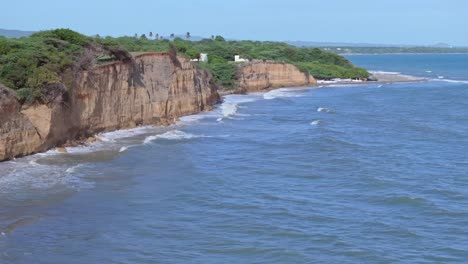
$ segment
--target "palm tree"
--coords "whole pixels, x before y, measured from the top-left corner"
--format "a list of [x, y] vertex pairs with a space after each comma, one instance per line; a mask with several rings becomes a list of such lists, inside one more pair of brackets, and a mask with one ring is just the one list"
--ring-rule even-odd
[[152, 38], [153, 34], [150, 30], [149, 35], [149, 37]]
[[215, 36], [213, 35], [211, 35], [211, 39], [214, 40], [215, 38]]
[[159, 35], [160, 34], [156, 33], [155, 38], [157, 41], [159, 39]]
[[134, 38], [137, 38], [138, 36], [138, 34], [136, 32], [134, 35]]
[[171, 39], [174, 39], [175, 35], [174, 33], [171, 33], [170, 36]]
[[186, 35], [186, 39], [190, 39], [191, 36], [189, 31], [188, 33], [187, 31]]

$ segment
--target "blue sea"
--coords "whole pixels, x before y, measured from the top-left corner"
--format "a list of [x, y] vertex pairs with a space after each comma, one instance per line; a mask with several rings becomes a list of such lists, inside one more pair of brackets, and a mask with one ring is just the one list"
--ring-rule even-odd
[[283, 88], [263, 93], [227, 96], [214, 111], [186, 117], [171, 127], [144, 127], [98, 135], [103, 141], [86, 147], [69, 148], [68, 155], [51, 151], [0, 164], [0, 263], [4, 264], [179, 263], [468, 263], [468, 55], [363, 55], [347, 56], [353, 63], [373, 71], [395, 72], [429, 78], [427, 82], [354, 85], [335, 85], [324, 87]]

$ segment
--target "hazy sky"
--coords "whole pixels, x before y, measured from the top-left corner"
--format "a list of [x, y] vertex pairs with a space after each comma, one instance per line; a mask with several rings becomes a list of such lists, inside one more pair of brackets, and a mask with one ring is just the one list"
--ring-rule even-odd
[[228, 38], [264, 40], [302, 40], [309, 41], [402, 44], [431, 44], [443, 42], [455, 45], [468, 45], [468, 0], [283, 0], [115, 0], [111, 1], [105, 0], [14, 0], [1, 2], [0, 28], [28, 30], [38, 30], [62, 27], [72, 29], [88, 35], [99, 33], [101, 35], [130, 35], [152, 31], [164, 35], [172, 33], [183, 34], [188, 31], [193, 35], [201, 36], [222, 35]]

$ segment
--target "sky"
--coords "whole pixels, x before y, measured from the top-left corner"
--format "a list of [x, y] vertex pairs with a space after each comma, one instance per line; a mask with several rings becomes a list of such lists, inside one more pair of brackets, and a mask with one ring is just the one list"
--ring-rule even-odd
[[276, 41], [299, 41], [338, 42], [388, 44], [404, 44], [427, 45], [441, 42], [461, 46], [468, 46], [468, 0], [280, 0], [119, 0], [81, 0], [77, 1], [57, 0], [14, 0], [1, 3], [0, 28], [36, 31], [57, 28], [69, 28], [88, 35], [115, 36], [141, 34], [151, 32], [162, 35], [190, 33], [194, 36], [210, 37], [212, 35], [221, 35], [230, 39], [271, 40]]

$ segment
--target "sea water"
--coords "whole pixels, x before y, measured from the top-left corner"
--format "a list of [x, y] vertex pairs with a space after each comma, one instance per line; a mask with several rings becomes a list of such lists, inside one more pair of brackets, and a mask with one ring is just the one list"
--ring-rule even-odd
[[101, 142], [88, 146], [69, 148], [65, 155], [54, 151], [0, 163], [0, 264], [31, 263], [228, 263], [463, 263], [468, 257], [468, 55], [362, 55], [347, 57], [356, 64], [374, 71], [389, 71], [429, 78], [427, 82], [389, 84], [343, 85], [314, 88], [284, 88], [263, 93], [227, 96], [215, 111], [187, 117], [171, 127], [144, 127], [99, 135]]

